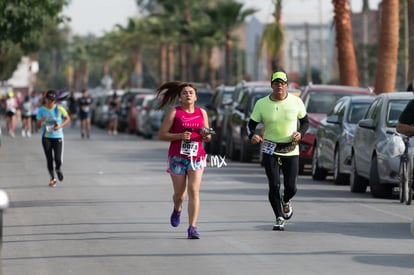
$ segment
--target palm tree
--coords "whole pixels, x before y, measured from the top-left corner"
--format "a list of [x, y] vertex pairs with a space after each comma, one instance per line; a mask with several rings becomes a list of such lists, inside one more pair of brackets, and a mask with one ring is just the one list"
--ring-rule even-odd
[[178, 38], [178, 46], [179, 56], [178, 58], [180, 79], [187, 81], [190, 81], [192, 78], [190, 66], [191, 52], [191, 48], [189, 45], [190, 25], [193, 17], [197, 11], [201, 10], [205, 3], [201, 2], [197, 0], [177, 0], [173, 1], [169, 0], [158, 0], [157, 3], [162, 7], [163, 11], [163, 16], [169, 17], [173, 19], [172, 26], [175, 26], [176, 31], [179, 33]]
[[[88, 47], [89, 49], [88, 41], [84, 38], [77, 36], [75, 36], [71, 47], [68, 54], [67, 70], [67, 77], [73, 76], [74, 79], [72, 80], [67, 79], [68, 84], [74, 83], [74, 89], [79, 90], [88, 86], [88, 64], [89, 60]], [[72, 88], [71, 86], [67, 88]]]
[[332, 0], [334, 8], [334, 19], [336, 31], [336, 43], [338, 55], [339, 74], [340, 84], [345, 85], [355, 86], [359, 86], [358, 73], [358, 69], [354, 50], [352, 34], [352, 28], [350, 16], [350, 9], [349, 0]]
[[[89, 49], [89, 54], [92, 62], [98, 63], [101, 70], [101, 81], [106, 77], [110, 77], [110, 69], [111, 61], [114, 60], [117, 55], [123, 55], [123, 51], [119, 48], [119, 44], [118, 44], [120, 33], [116, 31], [112, 31], [106, 33], [102, 36], [91, 42]], [[108, 84], [104, 84], [105, 88], [106, 86]]]
[[395, 88], [396, 76], [396, 72], [398, 57], [399, 31], [399, 0], [382, 0], [381, 17], [381, 29], [379, 45], [378, 63], [374, 90], [377, 95], [384, 92], [393, 92]]
[[174, 55], [175, 43], [178, 39], [179, 34], [177, 30], [178, 29], [177, 22], [172, 16], [159, 15], [155, 14], [155, 15], [149, 17], [147, 23], [147, 27], [149, 35], [151, 35], [159, 46], [158, 53], [158, 69], [159, 77], [158, 81], [161, 83], [174, 79]]
[[148, 40], [148, 33], [144, 26], [146, 26], [145, 19], [137, 18], [129, 18], [126, 27], [120, 26], [122, 25], [117, 25], [120, 31], [120, 40], [118, 43], [129, 50], [131, 61], [132, 70], [129, 83], [131, 87], [137, 88], [141, 88], [143, 83], [143, 62], [142, 49], [143, 43], [151, 43]]
[[260, 42], [258, 54], [260, 58], [263, 54], [263, 51], [266, 50], [267, 54], [270, 58], [270, 67], [271, 71], [278, 67], [285, 67], [283, 47], [284, 41], [284, 30], [281, 18], [282, 10], [282, 0], [274, 0], [275, 10], [273, 14], [274, 18], [273, 22], [266, 25]]
[[221, 26], [221, 32], [224, 33], [225, 43], [225, 65], [224, 63], [225, 71], [224, 82], [229, 85], [233, 84], [233, 70], [232, 49], [233, 45], [231, 32], [245, 22], [245, 18], [255, 13], [258, 10], [250, 8], [243, 10], [243, 4], [232, 0], [227, 1], [223, 0], [217, 3], [216, 7], [212, 8], [207, 8], [205, 11], [209, 16], [211, 18], [211, 22], [215, 22], [216, 26]]

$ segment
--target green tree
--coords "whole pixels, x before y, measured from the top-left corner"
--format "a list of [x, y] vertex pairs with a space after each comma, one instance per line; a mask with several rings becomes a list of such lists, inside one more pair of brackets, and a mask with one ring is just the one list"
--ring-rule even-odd
[[283, 50], [284, 40], [284, 31], [283, 24], [281, 19], [282, 9], [282, 0], [274, 0], [275, 10], [273, 14], [274, 20], [272, 23], [266, 24], [262, 37], [260, 41], [258, 56], [260, 57], [263, 55], [263, 51], [266, 51], [271, 60], [271, 68], [272, 72], [276, 67], [285, 67], [284, 60], [284, 54]]
[[225, 70], [224, 82], [229, 85], [233, 84], [233, 66], [232, 53], [233, 43], [232, 32], [243, 23], [245, 22], [245, 18], [255, 13], [258, 10], [250, 8], [243, 10], [244, 4], [231, 0], [220, 0], [215, 7], [207, 9], [205, 11], [210, 17], [212, 22], [215, 22], [216, 26], [220, 26], [221, 31], [224, 35], [225, 43], [225, 62], [224, 64]]
[[37, 52], [41, 46], [40, 42], [45, 30], [52, 26], [56, 26], [66, 19], [60, 15], [63, 8], [68, 2], [68, 0], [13, 0], [9, 1], [0, 1], [0, 62], [7, 62], [7, 66], [2, 66], [1, 79], [8, 79], [15, 68], [19, 59], [15, 58], [19, 54], [27, 54]]
[[129, 87], [142, 87], [143, 81], [143, 58], [142, 51], [144, 43], [151, 43], [148, 40], [148, 31], [147, 31], [145, 19], [139, 18], [129, 18], [127, 25], [125, 27], [118, 25], [119, 30], [121, 35], [119, 36], [120, 40], [119, 42], [123, 47], [127, 49], [130, 55], [131, 63], [131, 73], [129, 81]]
[[38, 52], [31, 55], [32, 59], [35, 59], [39, 61], [40, 67], [36, 83], [36, 89], [41, 89], [45, 87], [62, 87], [66, 86], [64, 76], [62, 74], [64, 66], [64, 58], [68, 45], [68, 37], [70, 33], [70, 29], [68, 27], [58, 28], [58, 26], [50, 26], [44, 31], [39, 43], [40, 47]]

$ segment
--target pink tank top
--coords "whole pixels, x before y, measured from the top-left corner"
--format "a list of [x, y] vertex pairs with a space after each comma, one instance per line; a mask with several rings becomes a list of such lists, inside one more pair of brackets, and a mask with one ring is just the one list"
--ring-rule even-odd
[[185, 111], [179, 106], [177, 106], [174, 121], [170, 131], [172, 133], [181, 133], [185, 131], [185, 129], [191, 129], [190, 143], [192, 143], [192, 147], [197, 146], [197, 151], [196, 156], [189, 156], [191, 155], [182, 154], [183, 148], [188, 145], [182, 143], [186, 141], [176, 140], [171, 142], [169, 147], [168, 156], [178, 156], [190, 158], [196, 158], [205, 157], [205, 152], [203, 148], [202, 137], [200, 133], [200, 129], [204, 128], [204, 119], [202, 111], [199, 107], [195, 107], [194, 113], [189, 113]]

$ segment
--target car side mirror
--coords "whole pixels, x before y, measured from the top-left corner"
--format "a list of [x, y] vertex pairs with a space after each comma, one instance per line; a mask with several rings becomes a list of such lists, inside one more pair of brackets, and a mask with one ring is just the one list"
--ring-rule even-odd
[[232, 104], [232, 100], [230, 99], [225, 99], [227, 100], [223, 100], [222, 104], [225, 106], [231, 105]]
[[340, 122], [338, 116], [334, 115], [330, 116], [327, 117], [327, 122], [330, 123], [336, 124], [340, 124]]
[[360, 120], [358, 124], [359, 127], [369, 129], [375, 130], [376, 128], [376, 126], [373, 120], [371, 119], [362, 119], [364, 120]]
[[244, 111], [244, 109], [242, 105], [238, 105], [234, 108], [237, 110], [243, 113]]

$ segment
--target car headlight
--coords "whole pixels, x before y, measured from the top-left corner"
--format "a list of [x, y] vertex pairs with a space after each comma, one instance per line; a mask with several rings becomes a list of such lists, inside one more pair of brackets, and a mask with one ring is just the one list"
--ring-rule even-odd
[[351, 131], [347, 130], [345, 130], [343, 134], [344, 139], [348, 144], [352, 145], [353, 139], [354, 139], [354, 135]]
[[305, 134], [309, 134], [316, 135], [317, 129], [319, 129], [313, 126], [309, 125], [309, 126]]

